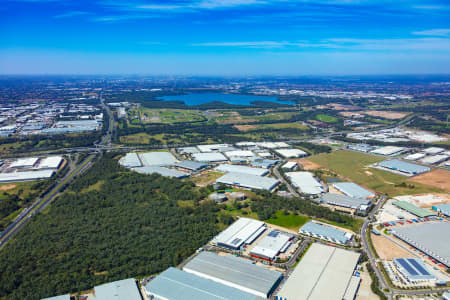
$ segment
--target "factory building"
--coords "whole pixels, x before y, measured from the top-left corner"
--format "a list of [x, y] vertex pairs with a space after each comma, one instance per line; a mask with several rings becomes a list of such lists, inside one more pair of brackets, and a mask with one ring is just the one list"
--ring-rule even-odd
[[398, 160], [389, 160], [381, 162], [380, 162], [376, 164], [378, 166], [382, 168], [394, 171], [396, 171], [401, 174], [408, 176], [418, 175], [423, 173], [428, 172], [431, 170], [429, 167], [422, 166]]
[[275, 230], [276, 231], [272, 231], [267, 235], [251, 250], [250, 255], [254, 257], [270, 261], [274, 261], [279, 254], [284, 252], [288, 249], [291, 244], [292, 236], [287, 234], [285, 234]]
[[143, 174], [151, 174], [155, 173], [160, 175], [162, 176], [174, 178], [184, 178], [189, 177], [189, 174], [184, 172], [179, 171], [163, 167], [157, 166], [144, 166], [146, 167], [142, 167], [134, 168], [133, 170], [138, 173]]
[[294, 170], [298, 167], [298, 164], [297, 163], [292, 161], [290, 161], [286, 162], [284, 165], [283, 164], [281, 168], [285, 170], [293, 171]]
[[438, 278], [431, 274], [425, 265], [419, 260], [415, 258], [395, 258], [393, 261], [398, 271], [410, 282], [417, 283], [417, 282], [434, 281]]
[[274, 151], [285, 158], [295, 158], [304, 157], [308, 155], [307, 153], [299, 149], [278, 149]]
[[200, 151], [201, 152], [205, 153], [212, 152], [224, 152], [237, 150], [239, 150], [234, 147], [228, 144], [212, 144], [208, 145], [198, 145], [197, 147]]
[[360, 255], [359, 253], [317, 243], [313, 243], [309, 249], [279, 291], [274, 299], [281, 300], [331, 300], [354, 299], [358, 290], [360, 281], [359, 278], [353, 275], [359, 259]]
[[449, 157], [448, 155], [444, 154], [438, 154], [440, 155], [436, 155], [428, 156], [422, 159], [421, 162], [425, 164], [437, 164], [446, 161]]
[[183, 160], [185, 161], [181, 161], [174, 164], [175, 167], [185, 170], [190, 171], [199, 171], [203, 169], [208, 167], [209, 165], [205, 163], [193, 161]]
[[301, 192], [305, 194], [316, 195], [320, 194], [324, 192], [324, 188], [322, 184], [318, 181], [315, 178], [312, 173], [308, 172], [287, 172], [286, 175], [294, 186], [300, 189]]
[[209, 152], [207, 153], [196, 153], [192, 154], [192, 158], [196, 161], [203, 162], [211, 163], [218, 162], [223, 162], [227, 161], [227, 159], [222, 153], [214, 152]]
[[27, 158], [21, 158], [11, 163], [9, 167], [12, 168], [20, 169], [25, 168], [31, 168], [36, 164], [39, 159], [40, 158], [34, 157], [31, 157]]
[[435, 205], [431, 208], [440, 214], [447, 217], [450, 217], [450, 204], [438, 204], [440, 205]]
[[182, 154], [189, 154], [198, 153], [201, 151], [196, 147], [185, 147], [181, 148], [178, 148], [177, 151]]
[[426, 155], [423, 153], [413, 153], [415, 154], [411, 154], [404, 157], [404, 159], [414, 161], [424, 158]]
[[228, 185], [237, 187], [241, 187], [251, 189], [258, 189], [270, 191], [274, 189], [280, 182], [273, 178], [241, 173], [231, 173], [231, 172], [222, 176], [216, 180], [216, 183], [220, 183]]
[[258, 221], [253, 219], [245, 218], [240, 218], [236, 221], [226, 229], [213, 238], [211, 244], [222, 247], [234, 250], [240, 250], [245, 244], [250, 244], [259, 236], [266, 230], [266, 226], [264, 222]]
[[249, 175], [263, 176], [267, 175], [269, 172], [267, 169], [250, 167], [246, 166], [227, 164], [219, 164], [215, 169], [216, 171], [226, 173], [232, 172], [236, 173], [251, 174]]
[[386, 146], [384, 147], [383, 147], [370, 151], [370, 153], [387, 156], [391, 156], [396, 155], [403, 151], [405, 149], [404, 147], [390, 146]]
[[423, 252], [429, 256], [440, 262], [450, 268], [450, 223], [445, 221], [441, 222], [428, 222], [404, 226], [392, 228], [392, 231], [395, 236], [407, 243]]
[[151, 299], [158, 300], [184, 300], [188, 299], [203, 300], [257, 300], [257, 296], [226, 285], [186, 272], [171, 267], [157, 276], [145, 286], [146, 293]]
[[344, 231], [321, 223], [310, 221], [304, 225], [300, 228], [299, 233], [324, 240], [334, 243], [338, 244], [345, 245], [353, 238], [353, 234]]
[[423, 152], [427, 154], [434, 155], [442, 152], [446, 150], [444, 148], [436, 147], [430, 147], [423, 150]]
[[254, 153], [252, 151], [246, 150], [234, 150], [232, 151], [228, 151], [224, 153], [227, 157], [231, 158], [232, 157], [250, 157], [254, 156]]
[[334, 207], [337, 210], [341, 210], [353, 213], [357, 211], [364, 212], [370, 207], [371, 201], [367, 199], [361, 198], [357, 198], [336, 194], [329, 193], [325, 193], [319, 198], [319, 202], [326, 205]]
[[347, 196], [355, 198], [372, 199], [373, 199], [377, 196], [375, 194], [371, 192], [352, 182], [337, 182], [339, 183], [334, 183], [333, 186], [335, 188]]
[[130, 300], [142, 300], [142, 297], [140, 293], [136, 281], [132, 278], [121, 280], [99, 285], [94, 288], [94, 298], [91, 300], [121, 300], [125, 299]]
[[184, 271], [222, 284], [262, 298], [268, 298], [272, 292], [276, 287], [282, 278], [282, 273], [269, 270], [264, 267], [255, 265], [252, 261], [230, 255], [225, 256], [216, 254], [211, 252], [202, 252], [188, 262], [183, 268]]
[[249, 165], [260, 168], [269, 169], [274, 166], [280, 161], [276, 160], [266, 159], [260, 158], [249, 158]]
[[141, 167], [142, 165], [141, 161], [137, 153], [127, 153], [126, 155], [119, 160], [119, 164], [127, 168], [132, 168]]
[[29, 181], [45, 179], [49, 178], [54, 174], [55, 170], [40, 170], [36, 171], [26, 171], [20, 172], [4, 173], [0, 173], [0, 183], [13, 182]]
[[40, 160], [39, 164], [37, 168], [42, 170], [43, 169], [58, 169], [63, 161], [63, 158], [60, 156], [51, 156]]
[[436, 214], [426, 209], [416, 206], [413, 204], [409, 202], [405, 201], [392, 201], [392, 204], [401, 209], [405, 210], [410, 213], [417, 216], [418, 217], [422, 218], [435, 215]]
[[170, 153], [168, 152], [163, 151], [159, 152], [149, 152], [143, 153], [139, 155], [141, 161], [144, 166], [166, 166], [175, 164], [177, 161], [174, 156]]

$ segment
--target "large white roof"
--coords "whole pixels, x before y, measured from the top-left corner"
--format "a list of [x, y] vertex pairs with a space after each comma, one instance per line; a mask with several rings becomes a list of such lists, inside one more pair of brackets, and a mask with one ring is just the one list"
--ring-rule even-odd
[[289, 158], [302, 157], [307, 155], [307, 153], [299, 149], [278, 149], [274, 151], [278, 152], [277, 153], [286, 158]]
[[342, 300], [349, 285], [360, 255], [359, 253], [317, 243], [313, 243], [310, 248], [277, 294], [281, 299], [298, 300]]
[[140, 154], [140, 158], [144, 166], [155, 166], [172, 165], [177, 162], [177, 161], [174, 156], [170, 153], [168, 152], [163, 151], [159, 152], [148, 152]]
[[404, 147], [390, 146], [384, 146], [386, 147], [382, 147], [375, 150], [372, 150], [371, 153], [382, 155], [392, 155], [397, 153], [405, 149]]
[[11, 168], [31, 167], [38, 161], [38, 158], [36, 157], [31, 157], [27, 158], [22, 158], [18, 159], [12, 163], [10, 165]]
[[254, 153], [252, 151], [246, 150], [234, 150], [232, 151], [228, 151], [224, 153], [227, 157], [250, 157], [254, 156]]
[[262, 257], [273, 259], [284, 249], [288, 247], [285, 247], [288, 245], [291, 237], [278, 231], [272, 231], [266, 236], [251, 250], [251, 254]]
[[250, 240], [258, 231], [265, 230], [265, 226], [264, 222], [252, 219], [246, 218], [240, 218], [231, 225], [226, 229], [217, 235], [212, 241], [217, 244], [221, 244], [233, 248], [239, 248], [243, 244]]
[[205, 162], [218, 162], [227, 161], [227, 159], [222, 153], [214, 152], [210, 152], [208, 153], [196, 153], [192, 154], [192, 158], [196, 161]]
[[239, 173], [250, 174], [259, 176], [263, 176], [267, 174], [268, 170], [266, 169], [249, 167], [247, 166], [238, 165], [226, 164], [220, 164], [220, 165], [216, 167], [216, 170], [220, 172], [235, 172]]
[[302, 193], [315, 195], [324, 192], [324, 189], [322, 184], [315, 179], [312, 173], [308, 172], [289, 172], [285, 175], [289, 177], [289, 178], [293, 185], [300, 189]]
[[280, 182], [277, 179], [249, 174], [233, 172], [231, 172], [222, 176], [216, 180], [216, 182], [225, 184], [230, 185], [235, 185], [247, 188], [254, 189], [262, 189], [270, 191]]
[[35, 180], [48, 178], [52, 176], [54, 172], [54, 170], [40, 170], [38, 171], [30, 171], [20, 172], [4, 173], [0, 173], [0, 182], [7, 182], [22, 181]]
[[44, 169], [42, 168], [50, 169], [54, 169], [58, 168], [61, 163], [63, 159], [61, 156], [49, 156], [51, 157], [47, 157], [41, 160], [39, 164], [38, 169]]

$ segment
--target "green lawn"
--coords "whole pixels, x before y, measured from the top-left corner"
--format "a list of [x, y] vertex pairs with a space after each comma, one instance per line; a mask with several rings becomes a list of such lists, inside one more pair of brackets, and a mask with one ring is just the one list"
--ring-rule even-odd
[[[368, 167], [371, 164], [384, 160], [384, 158], [362, 153], [340, 150], [327, 154], [324, 153], [310, 157], [307, 159], [326, 169], [330, 170], [347, 179], [380, 193], [386, 193], [390, 196], [406, 195], [436, 192], [444, 192], [443, 190], [426, 185], [410, 181], [407, 177]], [[395, 186], [403, 182], [414, 187], [405, 187]]]
[[278, 211], [275, 218], [273, 218], [266, 220], [266, 222], [272, 224], [290, 229], [298, 230], [298, 229], [306, 223], [311, 220], [309, 217], [305, 216], [301, 216], [292, 214], [286, 215], [281, 211]]
[[333, 116], [322, 114], [318, 114], [317, 116], [316, 114], [316, 119], [323, 122], [328, 123], [336, 123], [338, 120], [339, 119]]

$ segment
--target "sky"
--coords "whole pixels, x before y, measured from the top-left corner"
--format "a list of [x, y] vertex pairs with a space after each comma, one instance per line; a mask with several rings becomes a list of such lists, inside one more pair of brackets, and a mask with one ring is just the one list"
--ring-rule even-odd
[[450, 0], [444, 0], [207, 0], [127, 0], [3, 0], [0, 9], [0, 74], [141, 74], [164, 75], [342, 75], [400, 74], [450, 74]]

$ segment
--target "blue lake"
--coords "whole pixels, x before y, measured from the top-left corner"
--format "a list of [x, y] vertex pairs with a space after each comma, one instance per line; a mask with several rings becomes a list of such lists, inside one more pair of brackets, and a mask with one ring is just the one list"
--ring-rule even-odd
[[230, 104], [245, 105], [252, 105], [252, 102], [257, 101], [261, 101], [277, 103], [284, 104], [294, 104], [290, 101], [280, 101], [277, 97], [267, 96], [260, 96], [240, 95], [230, 94], [208, 93], [191, 93], [193, 94], [182, 95], [164, 96], [157, 98], [166, 101], [181, 101], [190, 106], [199, 105], [207, 103], [216, 102], [222, 102]]

